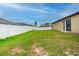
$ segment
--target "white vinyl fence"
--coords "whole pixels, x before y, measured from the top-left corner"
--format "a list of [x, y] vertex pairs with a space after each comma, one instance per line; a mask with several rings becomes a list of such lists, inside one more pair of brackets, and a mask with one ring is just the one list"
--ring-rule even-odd
[[49, 27], [35, 27], [32, 29], [37, 30], [51, 30], [53, 28]]
[[5, 38], [11, 36], [12, 36], [26, 32], [33, 30], [32, 29], [32, 27], [26, 26], [22, 26], [10, 25], [0, 24], [0, 38]]
[[47, 30], [52, 28], [46, 27], [37, 27], [25, 26], [12, 25], [0, 24], [0, 38], [3, 38], [1, 39], [8, 37], [20, 34], [26, 32], [34, 30]]

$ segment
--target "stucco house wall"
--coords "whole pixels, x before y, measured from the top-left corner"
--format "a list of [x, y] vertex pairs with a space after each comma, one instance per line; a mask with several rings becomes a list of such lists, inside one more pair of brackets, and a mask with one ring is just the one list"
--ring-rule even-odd
[[54, 24], [53, 25], [53, 29], [60, 31], [63, 31], [63, 21], [59, 21], [61, 22], [58, 22]]
[[72, 16], [71, 19], [71, 32], [78, 33], [79, 33], [79, 14]]
[[[70, 17], [67, 17], [68, 18], [62, 19], [62, 20], [58, 21], [53, 24], [53, 29], [58, 30], [58, 31], [66, 32], [64, 29], [66, 27], [64, 26], [64, 20], [66, 20], [66, 19], [71, 19], [71, 31], [69, 31], [69, 32], [73, 32], [73, 33], [79, 33], [79, 14], [76, 14]], [[68, 31], [67, 32], [68, 32]]]

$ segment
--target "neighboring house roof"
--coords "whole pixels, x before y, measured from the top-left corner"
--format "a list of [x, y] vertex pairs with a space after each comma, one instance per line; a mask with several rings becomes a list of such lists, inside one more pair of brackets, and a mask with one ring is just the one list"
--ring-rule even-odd
[[28, 26], [32, 26], [32, 25], [24, 23], [15, 23], [15, 25], [26, 26], [27, 25]]
[[52, 23], [53, 24], [65, 19], [75, 15], [79, 14], [79, 12], [77, 12], [75, 13], [70, 15], [60, 19]]
[[14, 22], [1, 18], [0, 19], [0, 24], [5, 24], [9, 25], [7, 24], [14, 25], [25, 26], [32, 26], [32, 25], [24, 23], [18, 23]]
[[1, 18], [0, 19], [0, 24], [13, 24], [15, 23], [8, 20]]

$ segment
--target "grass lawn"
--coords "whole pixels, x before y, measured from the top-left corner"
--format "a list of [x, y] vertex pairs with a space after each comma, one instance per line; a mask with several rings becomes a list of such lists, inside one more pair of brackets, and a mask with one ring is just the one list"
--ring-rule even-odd
[[18, 55], [21, 56], [19, 55], [24, 56], [33, 55], [33, 53], [31, 51], [34, 44], [35, 44], [43, 48], [44, 48], [45, 51], [48, 52], [49, 57], [50, 56], [56, 56], [71, 55], [79, 55], [79, 35], [78, 34], [66, 33], [60, 32], [53, 30], [39, 30], [35, 31], [32, 31], [18, 35], [7, 38], [4, 40], [0, 40], [0, 55], [4, 56], [8, 56], [6, 55], [11, 56], [15, 55], [18, 56]]

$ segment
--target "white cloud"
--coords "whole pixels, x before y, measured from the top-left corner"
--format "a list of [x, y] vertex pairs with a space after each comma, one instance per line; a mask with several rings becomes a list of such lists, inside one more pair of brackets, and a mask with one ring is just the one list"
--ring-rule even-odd
[[64, 12], [59, 13], [59, 16], [63, 16], [61, 17], [67, 16], [71, 14], [72, 14], [72, 12], [66, 11]]
[[5, 17], [5, 13], [4, 12], [0, 10], [0, 17]]
[[37, 9], [31, 8], [30, 10], [42, 13], [47, 13], [47, 11], [39, 9]]
[[77, 4], [73, 4], [66, 6], [67, 7], [58, 14], [61, 16], [67, 16], [71, 14], [79, 11], [79, 6], [78, 8], [79, 4], [75, 3]]
[[11, 3], [13, 4], [9, 3], [10, 4], [6, 3], [1, 3], [0, 6], [9, 7], [9, 8], [13, 8], [17, 10], [24, 11], [30, 10], [31, 11], [42, 13], [51, 13], [52, 11], [52, 14], [56, 12], [56, 10], [54, 9], [52, 9], [40, 4], [40, 5], [37, 6], [42, 8], [34, 8], [33, 6], [29, 5], [23, 6], [19, 4], [17, 4]]
[[1, 12], [0, 10], [0, 17], [3, 13], [2, 10]]
[[27, 11], [27, 10], [37, 12], [42, 13], [46, 13], [48, 12], [42, 9], [36, 8], [34, 8], [29, 6], [25, 6], [23, 9]]
[[49, 7], [44, 5], [45, 4], [38, 4], [39, 8], [38, 7], [39, 10], [38, 11], [40, 12], [40, 9], [43, 13], [54, 14], [58, 11], [56, 9], [52, 8]]
[[22, 7], [20, 5], [12, 3], [13, 4], [9, 3], [10, 4], [6, 3], [0, 3], [0, 7], [1, 6], [12, 8], [18, 9], [22, 9]]

